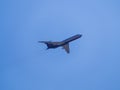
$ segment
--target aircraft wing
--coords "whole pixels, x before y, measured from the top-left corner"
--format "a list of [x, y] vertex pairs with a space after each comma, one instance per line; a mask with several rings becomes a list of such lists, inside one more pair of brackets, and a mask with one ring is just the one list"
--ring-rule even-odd
[[69, 53], [70, 53], [69, 44], [67, 44], [63, 46], [63, 50], [64, 48], [66, 52]]

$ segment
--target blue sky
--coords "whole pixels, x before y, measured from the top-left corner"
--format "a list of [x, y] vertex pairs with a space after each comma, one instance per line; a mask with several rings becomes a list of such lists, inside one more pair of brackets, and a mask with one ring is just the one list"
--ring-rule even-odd
[[[1, 47], [0, 54], [0, 73], [1, 71], [0, 78], [0, 90], [120, 90], [120, 29], [120, 0], [2, 0], [0, 3], [1, 18], [0, 35], [0, 42], [1, 40], [0, 49]], [[46, 50], [46, 45], [37, 43], [37, 41], [41, 40], [45, 40], [60, 41], [65, 39], [76, 34], [83, 34], [83, 37], [80, 39], [70, 43], [70, 54], [66, 54], [66, 52], [60, 48], [52, 50]]]

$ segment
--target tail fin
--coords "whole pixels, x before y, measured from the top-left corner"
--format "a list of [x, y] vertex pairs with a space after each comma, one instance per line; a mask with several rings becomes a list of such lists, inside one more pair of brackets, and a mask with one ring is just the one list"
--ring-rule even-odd
[[38, 43], [45, 43], [46, 44], [48, 42], [44, 41], [38, 41]]
[[50, 46], [48, 41], [38, 41], [38, 43], [43, 43], [47, 45], [47, 49], [51, 48], [48, 46]]

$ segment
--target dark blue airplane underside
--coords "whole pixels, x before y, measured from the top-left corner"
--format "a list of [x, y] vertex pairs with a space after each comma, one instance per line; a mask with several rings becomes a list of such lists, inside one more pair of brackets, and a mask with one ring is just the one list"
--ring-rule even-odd
[[83, 36], [81, 34], [77, 34], [77, 35], [71, 37], [60, 42], [56, 42], [44, 41], [39, 41], [39, 43], [43, 43], [47, 45], [47, 49], [60, 47], [61, 46], [65, 49], [68, 54], [70, 51], [69, 46], [69, 42], [73, 41]]

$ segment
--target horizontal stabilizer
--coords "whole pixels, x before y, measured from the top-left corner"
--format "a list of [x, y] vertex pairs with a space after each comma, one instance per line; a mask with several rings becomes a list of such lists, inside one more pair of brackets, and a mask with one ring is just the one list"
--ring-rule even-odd
[[38, 43], [48, 43], [45, 41], [38, 41]]

